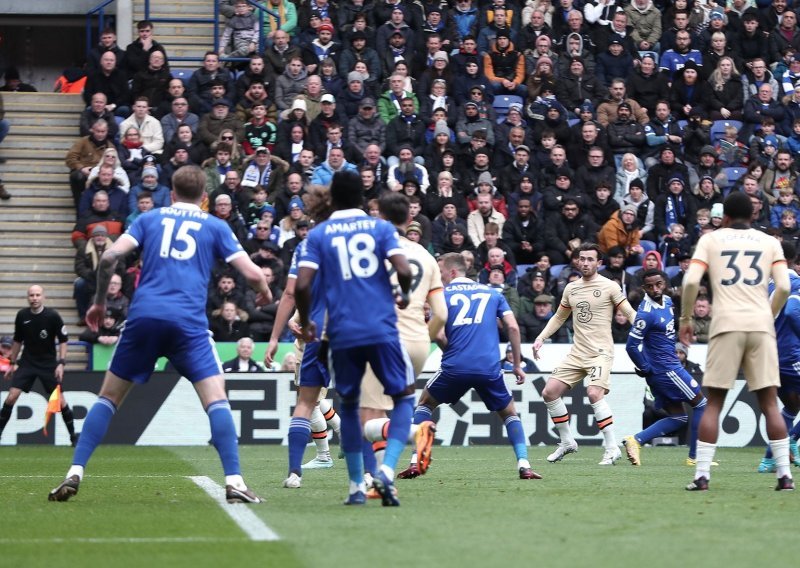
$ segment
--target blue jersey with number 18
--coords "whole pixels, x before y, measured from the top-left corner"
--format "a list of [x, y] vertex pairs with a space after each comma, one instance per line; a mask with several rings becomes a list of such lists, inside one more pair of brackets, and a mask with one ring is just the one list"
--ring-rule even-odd
[[184, 203], [176, 203], [171, 206], [157, 209], [138, 217], [121, 238], [131, 239], [142, 252], [142, 272], [139, 285], [129, 311], [129, 320], [140, 317], [172, 321], [178, 319], [188, 327], [209, 326], [205, 311], [210, 276], [216, 259], [223, 259], [228, 262], [241, 255], [246, 254], [233, 233], [225, 222], [208, 214], [195, 205]]
[[454, 278], [444, 289], [448, 315], [445, 331], [448, 344], [442, 356], [441, 369], [446, 372], [454, 374], [468, 374], [495, 377], [500, 373], [499, 335], [497, 320], [512, 312], [505, 298], [499, 290], [473, 281], [466, 278]]
[[386, 221], [370, 217], [360, 210], [351, 209], [334, 212], [329, 219], [315, 227], [301, 244], [298, 259], [298, 268], [308, 267], [317, 270], [314, 286], [324, 293], [328, 319], [326, 330], [332, 350], [387, 342], [397, 340], [395, 303], [389, 276], [383, 260], [396, 255], [404, 255], [395, 227]]

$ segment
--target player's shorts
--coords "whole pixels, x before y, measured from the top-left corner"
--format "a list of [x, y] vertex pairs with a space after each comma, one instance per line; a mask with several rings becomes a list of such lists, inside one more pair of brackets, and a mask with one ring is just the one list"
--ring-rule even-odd
[[[384, 394], [384, 388], [372, 370], [371, 366], [367, 364], [367, 368], [361, 386], [360, 407], [382, 410], [391, 410], [394, 406], [392, 398]], [[430, 341], [426, 340], [424, 341], [404, 341], [402, 342], [407, 352], [412, 364], [415, 378], [419, 376], [430, 353]]]
[[780, 386], [777, 347], [775, 338], [765, 332], [730, 331], [716, 335], [709, 340], [706, 365], [703, 381], [703, 386], [728, 390], [733, 389], [740, 367], [744, 373], [749, 391], [760, 390], [764, 388]]
[[654, 405], [656, 409], [661, 409], [672, 403], [680, 403], [692, 401], [701, 391], [701, 386], [684, 368], [677, 368], [667, 371], [653, 374], [647, 378], [647, 383], [654, 397]]
[[577, 358], [569, 354], [558, 366], [554, 368], [550, 376], [555, 379], [564, 383], [571, 388], [587, 379], [587, 386], [595, 386], [600, 387], [608, 391], [610, 390], [610, 375], [613, 364], [613, 357], [606, 355], [598, 355], [591, 359]]
[[789, 364], [781, 365], [779, 371], [781, 384], [779, 388], [779, 393], [800, 393], [800, 361]]
[[153, 372], [158, 358], [166, 356], [178, 372], [193, 383], [222, 373], [222, 367], [214, 346], [210, 331], [201, 328], [188, 329], [179, 322], [146, 318], [134, 318], [126, 321], [111, 359], [109, 370], [118, 377], [139, 384], [146, 383]]
[[[299, 387], [300, 381], [299, 375], [301, 371], [305, 346], [304, 342], [294, 341], [295, 354], [297, 359], [297, 364], [294, 373], [294, 384]], [[321, 387], [319, 392], [318, 401], [327, 398], [328, 387]], [[326, 366], [326, 371], [330, 377], [330, 374]]]
[[341, 398], [353, 400], [359, 397], [361, 382], [368, 363], [373, 369], [376, 375], [384, 387], [384, 393], [390, 397], [399, 395], [414, 385], [415, 380], [413, 367], [408, 355], [398, 339], [397, 341], [331, 350], [332, 368], [337, 391]]
[[425, 389], [437, 402], [445, 404], [452, 404], [459, 401], [470, 389], [475, 389], [488, 410], [496, 412], [505, 409], [512, 400], [512, 396], [505, 382], [502, 370], [497, 376], [462, 375], [450, 374], [440, 369], [427, 383]]
[[302, 357], [298, 365], [299, 371], [299, 376], [297, 384], [304, 387], [322, 387], [327, 388], [330, 382], [330, 374], [327, 366], [319, 361], [319, 351], [323, 343], [319, 341], [315, 341], [310, 343], [305, 344]]
[[55, 377], [55, 370], [57, 365], [37, 365], [26, 362], [20, 362], [19, 366], [13, 375], [11, 387], [19, 389], [28, 394], [37, 378], [40, 380], [45, 391], [49, 396], [56, 387], [58, 383]]

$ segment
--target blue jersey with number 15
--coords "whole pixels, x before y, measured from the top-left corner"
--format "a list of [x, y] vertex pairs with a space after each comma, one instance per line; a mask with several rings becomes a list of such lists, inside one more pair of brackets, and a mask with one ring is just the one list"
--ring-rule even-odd
[[142, 252], [142, 271], [139, 285], [130, 308], [128, 319], [147, 318], [180, 322], [191, 328], [202, 326], [207, 329], [208, 323], [205, 311], [209, 281], [216, 258], [229, 262], [238, 256], [246, 254], [233, 233], [225, 222], [208, 214], [195, 205], [184, 203], [176, 203], [171, 206], [157, 209], [138, 217], [121, 238], [131, 239]]
[[350, 209], [334, 212], [329, 219], [315, 227], [301, 244], [298, 259], [298, 268], [308, 267], [317, 270], [314, 286], [324, 293], [328, 319], [326, 330], [332, 350], [396, 341], [398, 337], [394, 296], [384, 260], [398, 254], [405, 256], [395, 227], [386, 221], [370, 217], [361, 210]]
[[454, 374], [466, 374], [495, 377], [500, 374], [499, 334], [496, 320], [512, 312], [505, 298], [499, 290], [473, 281], [466, 278], [455, 278], [445, 287], [444, 291], [448, 314], [445, 330], [448, 344], [442, 356], [441, 369], [446, 372]]

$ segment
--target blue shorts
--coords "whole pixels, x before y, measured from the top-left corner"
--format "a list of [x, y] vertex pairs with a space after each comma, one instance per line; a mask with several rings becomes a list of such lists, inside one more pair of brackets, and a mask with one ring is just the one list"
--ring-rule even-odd
[[788, 368], [782, 364], [780, 367], [780, 385], [778, 392], [782, 394], [787, 393], [800, 393], [800, 372], [792, 366]]
[[647, 378], [647, 382], [654, 397], [654, 405], [656, 409], [660, 409], [671, 403], [676, 403], [691, 402], [701, 391], [701, 387], [684, 368], [677, 368], [671, 370], [652, 374], [651, 376]]
[[357, 399], [360, 393], [360, 386], [368, 362], [378, 379], [384, 387], [384, 394], [393, 397], [399, 395], [415, 384], [415, 377], [411, 360], [399, 340], [391, 342], [331, 350], [333, 374], [335, 381], [335, 387], [341, 398], [352, 400]]
[[179, 322], [146, 318], [137, 318], [126, 321], [111, 360], [109, 370], [120, 378], [140, 384], [146, 383], [153, 372], [158, 358], [166, 356], [178, 372], [192, 383], [223, 373], [222, 366], [216, 352], [211, 334], [207, 329], [188, 329]]
[[496, 376], [462, 375], [448, 374], [440, 369], [428, 382], [425, 387], [429, 394], [439, 403], [452, 404], [459, 401], [469, 389], [475, 389], [488, 410], [496, 412], [505, 409], [512, 400], [512, 396], [505, 383], [502, 371]]
[[303, 350], [298, 385], [306, 387], [328, 387], [330, 380], [330, 374], [328, 368], [319, 361], [318, 357], [318, 353], [322, 344], [319, 340], [311, 343], [306, 343]]

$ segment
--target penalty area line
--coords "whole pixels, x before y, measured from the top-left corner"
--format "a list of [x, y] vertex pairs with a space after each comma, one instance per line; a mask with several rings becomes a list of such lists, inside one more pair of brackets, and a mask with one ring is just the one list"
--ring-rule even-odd
[[277, 541], [281, 538], [265, 524], [262, 519], [258, 516], [244, 504], [228, 504], [225, 497], [225, 489], [206, 476], [189, 476], [189, 478], [216, 502], [223, 510], [248, 536], [253, 541]]
[[170, 544], [193, 543], [240, 543], [245, 542], [249, 539], [241, 538], [193, 537], [87, 537], [67, 538], [53, 537], [51, 538], [30, 538], [0, 539], [0, 545], [51, 544], [73, 544], [77, 543], [100, 544], [152, 544], [165, 543]]

